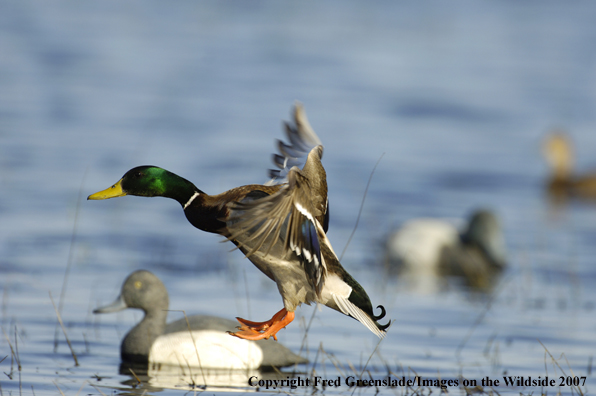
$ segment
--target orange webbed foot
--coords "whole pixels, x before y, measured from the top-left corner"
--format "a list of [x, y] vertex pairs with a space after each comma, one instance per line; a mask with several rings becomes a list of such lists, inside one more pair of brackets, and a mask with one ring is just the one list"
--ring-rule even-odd
[[287, 326], [288, 324], [292, 322], [295, 316], [293, 312], [289, 312], [284, 308], [276, 313], [270, 320], [263, 322], [254, 322], [239, 318], [236, 319], [242, 324], [239, 328], [240, 331], [234, 333], [230, 332], [230, 334], [243, 339], [252, 340], [268, 339], [270, 336], [277, 340], [276, 333]]
[[237, 317], [236, 319], [243, 325], [239, 328], [242, 330], [250, 329], [254, 330], [258, 332], [265, 330], [270, 327], [275, 323], [280, 321], [286, 316], [287, 312], [285, 308], [284, 308], [278, 312], [269, 320], [262, 322], [255, 322], [251, 321], [241, 318]]

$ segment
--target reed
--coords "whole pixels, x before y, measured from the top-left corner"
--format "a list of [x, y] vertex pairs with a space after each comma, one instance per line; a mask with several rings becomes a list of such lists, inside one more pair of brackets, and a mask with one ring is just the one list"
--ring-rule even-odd
[[105, 393], [102, 392], [96, 385], [92, 384], [90, 384], [92, 387], [100, 393], [101, 393], [102, 396], [106, 396]]
[[[379, 339], [373, 351], [372, 351], [363, 367], [358, 379], [362, 379], [362, 377], [366, 369], [374, 354], [375, 354], [379, 347], [381, 343], [385, 338], [386, 337]], [[354, 387], [354, 389], [351, 394], [352, 396], [358, 387]], [[390, 331], [392, 326], [390, 326], [387, 331], [387, 333]], [[395, 319], [394, 321], [391, 322], [395, 322]]]
[[386, 153], [382, 153], [380, 157], [377, 161], [372, 170], [367, 183], [362, 199], [359, 211], [357, 217], [355, 225], [351, 234], [339, 258], [340, 262], [343, 257], [355, 233], [359, 223], [360, 218], [363, 208], [367, 194], [372, 178], [377, 167], [383, 157]]
[[[63, 309], [64, 298], [69, 275], [72, 264], [76, 239], [78, 228], [78, 220], [83, 193], [83, 188], [88, 169], [88, 167], [84, 173], [79, 190], [76, 207], [74, 221], [69, 250], [68, 258], [62, 285], [57, 312], [61, 313]], [[58, 323], [55, 328], [54, 339], [54, 352], [56, 352], [58, 347]]]
[[21, 374], [22, 370], [21, 369], [20, 358], [18, 348], [18, 339], [17, 328], [16, 324], [14, 328], [15, 338], [15, 346], [16, 354], [18, 365], [19, 386], [19, 395], [21, 396], [22, 394], [22, 379]]
[[20, 361], [18, 356], [13, 347], [8, 335], [2, 327], [2, 331], [6, 339], [8, 344], [11, 351], [11, 375], [7, 374], [8, 377], [11, 378], [13, 369], [13, 362], [16, 361], [19, 372], [21, 368], [21, 366]]
[[309, 331], [316, 313], [319, 306], [317, 302], [314, 308], [313, 312], [307, 326], [306, 325], [305, 331], [301, 345], [299, 352], [299, 356], [302, 352], [305, 346], [307, 346], [307, 342], [308, 334]]
[[65, 396], [64, 392], [62, 391], [56, 382], [57, 381], [52, 381], [62, 396]]
[[129, 367], [129, 370], [130, 372], [136, 380], [137, 382], [137, 386], [141, 384], [142, 382], [133, 370], [133, 369]]
[[87, 380], [85, 380], [75, 395], [76, 396], [78, 396], [83, 388], [87, 385], [89, 381]]
[[49, 292], [49, 294], [51, 301], [53, 305], [60, 325], [63, 331], [66, 340], [72, 354], [75, 364], [75, 366], [79, 366], [78, 360], [71, 343], [69, 339], [65, 328], [59, 311], [54, 302], [51, 292]]
[[[545, 350], [545, 353], [549, 355], [551, 359], [551, 362], [557, 366], [566, 377], [567, 375], [556, 359], [554, 357], [543, 343], [538, 339], [537, 341], [540, 343]], [[581, 396], [585, 395], [579, 386], [571, 385], [571, 389], [575, 389], [578, 393]], [[565, 354], [563, 352], [562, 356], [565, 357], [568, 366], [573, 377], [576, 377], [571, 367], [568, 362]], [[545, 356], [545, 369], [548, 375], [548, 373], [546, 363], [546, 354]]]
[[[185, 320], [187, 324], [187, 328], [192, 339], [195, 352], [198, 361], [201, 374], [203, 379], [203, 383], [206, 388], [207, 384], [207, 383], [206, 379], [202, 365], [199, 354], [198, 348], [197, 348], [193, 333], [187, 316], [185, 310], [180, 311], [184, 314]], [[190, 366], [189, 369], [190, 371]]]

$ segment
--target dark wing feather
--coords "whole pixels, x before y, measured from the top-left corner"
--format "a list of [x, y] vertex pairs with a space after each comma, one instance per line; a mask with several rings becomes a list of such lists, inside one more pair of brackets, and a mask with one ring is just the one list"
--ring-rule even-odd
[[304, 165], [307, 156], [313, 148], [322, 145], [320, 140], [310, 125], [303, 107], [299, 102], [295, 106], [293, 114], [294, 121], [293, 125], [287, 122], [284, 123], [284, 129], [290, 144], [287, 144], [279, 140], [277, 144], [280, 155], [274, 153], [273, 162], [280, 169], [273, 169], [268, 172], [270, 176], [275, 182], [279, 182], [286, 178], [289, 170], [296, 166], [300, 168]]

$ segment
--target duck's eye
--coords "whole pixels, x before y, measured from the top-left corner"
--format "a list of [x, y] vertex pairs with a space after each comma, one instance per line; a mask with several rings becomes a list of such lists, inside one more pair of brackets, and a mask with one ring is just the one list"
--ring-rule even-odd
[[141, 281], [137, 281], [134, 283], [134, 287], [137, 289], [141, 289], [142, 285], [142, 282]]
[[140, 171], [136, 172], [134, 176], [137, 178], [141, 178], [143, 175], [144, 174]]

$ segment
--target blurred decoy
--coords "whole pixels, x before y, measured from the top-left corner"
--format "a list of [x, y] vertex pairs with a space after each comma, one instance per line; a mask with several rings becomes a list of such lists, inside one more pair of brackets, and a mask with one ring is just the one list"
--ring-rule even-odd
[[463, 278], [468, 285], [473, 288], [486, 290], [490, 288], [491, 280], [506, 267], [506, 250], [503, 236], [498, 219], [493, 213], [487, 210], [478, 210], [473, 212], [465, 229], [461, 233], [452, 223], [436, 219], [417, 219], [408, 221], [399, 229], [390, 235], [387, 241], [386, 252], [386, 264], [389, 270], [405, 271], [411, 274], [423, 275], [456, 276]]
[[[206, 194], [189, 181], [166, 170], [153, 166], [142, 166], [131, 169], [112, 187], [89, 196], [90, 201], [132, 195], [149, 197], [160, 196], [174, 199], [180, 203], [189, 222], [201, 230], [222, 235], [235, 244], [252, 262], [255, 266], [276, 283], [285, 306], [269, 320], [264, 322], [253, 322], [237, 317], [241, 324], [240, 331], [232, 334], [238, 337], [254, 340], [276, 336], [277, 332], [293, 321], [295, 309], [303, 303], [317, 302], [358, 320], [379, 337], [383, 337], [389, 324], [381, 325], [377, 321], [385, 316], [385, 309], [380, 305], [381, 313], [375, 317], [369, 297], [363, 288], [341, 265], [326, 236], [329, 220], [326, 173], [321, 163], [323, 148], [318, 137], [312, 129], [302, 106], [297, 104], [294, 111], [294, 125], [285, 122], [285, 129], [290, 145], [278, 141], [279, 155], [273, 155], [274, 162], [279, 169], [270, 171], [270, 175], [278, 184], [240, 186], [215, 196]], [[304, 162], [303, 169], [297, 167]]]
[[119, 296], [112, 304], [92, 311], [96, 314], [116, 312], [129, 308], [142, 309], [145, 315], [141, 322], [131, 329], [123, 339], [121, 345], [121, 357], [124, 362], [174, 365], [185, 368], [190, 367], [233, 369], [252, 369], [264, 367], [281, 367], [308, 362], [307, 360], [297, 355], [282, 345], [271, 340], [251, 341], [231, 337], [226, 333], [236, 328], [236, 321], [213, 316], [197, 315], [188, 317], [188, 324], [185, 318], [166, 324], [166, 319], [168, 314], [169, 300], [167, 289], [158, 277], [145, 269], [131, 273], [124, 282]]
[[568, 135], [560, 131], [549, 134], [545, 139], [543, 145], [543, 153], [545, 158], [551, 169], [551, 173], [547, 181], [547, 190], [555, 199], [560, 200], [570, 197], [574, 197], [586, 199], [596, 199], [596, 172], [579, 175], [574, 174], [574, 163], [575, 157], [572, 144]]

